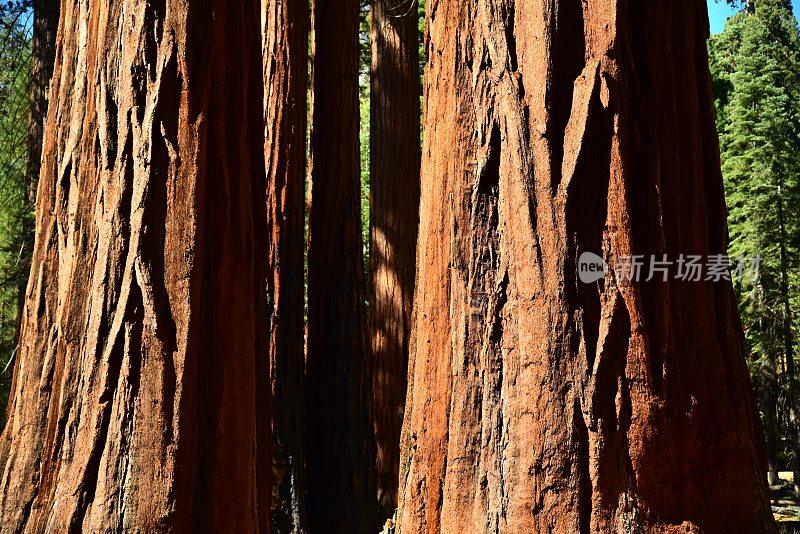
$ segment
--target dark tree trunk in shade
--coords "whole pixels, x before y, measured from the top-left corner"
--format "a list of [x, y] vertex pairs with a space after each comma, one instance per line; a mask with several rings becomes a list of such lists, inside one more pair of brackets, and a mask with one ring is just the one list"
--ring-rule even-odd
[[210, 0], [167, 1], [116, 0], [108, 2], [64, 1], [43, 148], [32, 271], [28, 285], [7, 426], [0, 438], [0, 523], [4, 532], [267, 532], [269, 475], [269, 395], [257, 395], [257, 384], [268, 384], [266, 324], [266, 252], [262, 246], [266, 226], [259, 9], [253, 2]]
[[782, 312], [783, 316], [782, 341], [787, 380], [786, 394], [788, 439], [792, 455], [791, 466], [793, 473], [795, 495], [800, 495], [800, 433], [798, 429], [800, 425], [800, 418], [798, 414], [797, 381], [794, 357], [793, 324], [789, 286], [789, 270], [788, 263], [786, 222], [784, 210], [782, 183], [778, 189], [778, 201], [777, 210], [780, 239], [779, 247], [780, 261], [780, 287]]
[[312, 188], [309, 229], [308, 274], [308, 319], [306, 381], [306, 451], [308, 478], [308, 519], [310, 532], [368, 533], [373, 531], [376, 520], [374, 472], [374, 442], [370, 422], [370, 383], [366, 341], [363, 278], [363, 257], [360, 212], [359, 113], [358, 88], [359, 44], [358, 38], [359, 6], [358, 0], [315, 0], [313, 7], [314, 37], [313, 96], [311, 138], [311, 164]]
[[263, 0], [265, 107], [265, 147], [267, 178], [267, 203], [269, 214], [269, 259], [268, 294], [272, 296], [269, 307], [271, 384], [273, 406], [273, 499], [271, 507], [271, 523], [274, 532], [301, 533], [307, 531], [305, 501], [305, 458], [302, 421], [304, 376], [304, 247], [308, 65], [309, 10], [307, 0]]
[[578, 259], [583, 252], [600, 253], [612, 267], [631, 255], [726, 254], [726, 214], [706, 52], [707, 10], [702, 0], [643, 2], [631, 0], [491, 0], [476, 3], [442, 0], [428, 4], [429, 61], [426, 76], [418, 271], [410, 354], [409, 386], [401, 447], [399, 527], [403, 534], [438, 532], [625, 532], [678, 533], [775, 532], [768, 495], [763, 441], [743, 352], [743, 335], [730, 282], [630, 281], [609, 269], [604, 279], [586, 285], [577, 278]]
[[764, 426], [767, 461], [767, 472], [768, 482], [771, 486], [779, 484], [778, 439], [777, 431], [779, 427], [779, 421], [777, 415], [777, 402], [779, 397], [778, 388], [776, 377], [775, 359], [773, 355], [770, 359], [770, 368], [768, 371], [767, 383], [763, 390], [762, 408], [765, 422]]
[[47, 114], [48, 104], [48, 88], [52, 76], [55, 56], [56, 36], [59, 19], [60, 0], [33, 0], [33, 28], [31, 40], [30, 105], [30, 119], [28, 133], [28, 159], [26, 167], [26, 201], [31, 204], [35, 201], [36, 187], [38, 181], [40, 169], [44, 123]]
[[414, 286], [419, 202], [420, 140], [420, 92], [417, 5], [413, 2], [398, 2], [394, 0], [372, 0], [371, 38], [372, 42], [370, 136], [370, 196], [371, 238], [370, 257], [371, 279], [369, 338], [372, 361], [372, 413], [376, 444], [376, 485], [380, 523], [392, 517], [397, 504], [400, 435], [407, 384], [408, 352]]

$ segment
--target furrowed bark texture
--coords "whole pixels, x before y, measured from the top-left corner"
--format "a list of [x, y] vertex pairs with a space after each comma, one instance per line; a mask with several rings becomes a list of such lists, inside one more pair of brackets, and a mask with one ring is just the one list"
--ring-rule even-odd
[[313, 7], [314, 35], [313, 102], [311, 137], [312, 195], [309, 225], [308, 274], [308, 320], [306, 378], [306, 451], [308, 479], [308, 519], [310, 532], [368, 533], [374, 529], [376, 518], [374, 471], [374, 444], [369, 415], [369, 379], [364, 320], [363, 258], [360, 215], [358, 64], [358, 22], [359, 6], [357, 0], [315, 0]]
[[266, 227], [259, 13], [257, 3], [215, 0], [109, 1], [63, 2], [38, 196], [36, 241], [7, 426], [0, 441], [0, 530], [7, 532], [266, 532], [269, 484], [255, 476], [269, 471], [268, 406], [257, 403], [256, 380], [268, 381], [265, 296], [266, 253], [260, 254], [255, 244], [267, 240], [259, 232]]
[[699, 0], [644, 2], [629, 0], [437, 0], [427, 6], [429, 32], [417, 291], [400, 476], [399, 525], [404, 534], [419, 532], [774, 532], [767, 492], [762, 443], [742, 350], [742, 334], [730, 283], [668, 281], [629, 282], [609, 270], [604, 280], [585, 285], [576, 278], [576, 259], [585, 251], [600, 253], [611, 264], [630, 254], [725, 254], [726, 246], [725, 206], [712, 110], [705, 43], [708, 27], [705, 3]]
[[267, 176], [267, 203], [269, 214], [269, 256], [268, 295], [273, 296], [269, 306], [270, 358], [272, 400], [277, 409], [272, 412], [273, 499], [271, 505], [271, 523], [274, 532], [306, 532], [305, 505], [305, 459], [302, 421], [305, 354], [304, 323], [304, 249], [308, 59], [309, 10], [307, 0], [262, 0], [265, 98], [265, 149]]
[[400, 435], [407, 384], [408, 344], [410, 334], [415, 273], [419, 202], [420, 142], [420, 92], [417, 6], [414, 1], [372, 0], [371, 38], [372, 46], [370, 136], [370, 193], [371, 240], [370, 257], [371, 279], [369, 337], [372, 361], [372, 414], [376, 445], [376, 484], [380, 522], [392, 516], [397, 504]]

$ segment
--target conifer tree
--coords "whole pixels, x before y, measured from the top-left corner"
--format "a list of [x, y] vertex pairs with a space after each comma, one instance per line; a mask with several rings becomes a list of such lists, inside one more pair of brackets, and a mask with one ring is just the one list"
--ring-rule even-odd
[[[797, 481], [800, 446], [798, 442], [796, 354], [794, 331], [796, 312], [792, 306], [798, 262], [800, 231], [796, 215], [800, 206], [800, 45], [797, 23], [787, 0], [760, 0], [748, 3], [745, 10], [731, 19], [722, 34], [711, 39], [710, 43], [726, 192], [730, 212], [731, 256], [758, 259], [758, 276], [742, 279], [737, 287], [765, 424], [771, 483], [777, 483], [777, 462], [780, 434], [787, 435]], [[785, 419], [785, 432], [778, 429], [780, 415]]]

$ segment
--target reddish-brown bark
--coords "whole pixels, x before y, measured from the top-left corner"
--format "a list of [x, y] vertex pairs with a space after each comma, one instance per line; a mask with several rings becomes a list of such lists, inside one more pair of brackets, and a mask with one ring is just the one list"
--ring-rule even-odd
[[265, 299], [266, 254], [260, 252], [266, 223], [263, 141], [263, 92], [258, 5], [246, 2], [182, 0], [94, 2], [63, 2], [39, 188], [36, 241], [7, 426], [0, 440], [0, 523], [3, 531], [47, 532], [255, 532], [268, 530], [268, 489], [269, 457], [268, 395], [257, 395], [256, 383], [268, 384]]
[[308, 520], [310, 532], [368, 533], [375, 527], [374, 441], [370, 425], [368, 360], [366, 346], [360, 201], [358, 68], [358, 28], [359, 2], [355, 0], [315, 0], [313, 4], [314, 44], [312, 123], [310, 140], [312, 189], [309, 225], [308, 276], [308, 321], [306, 375], [306, 458], [308, 477]]
[[369, 339], [372, 361], [372, 414], [376, 445], [376, 485], [380, 522], [391, 517], [397, 505], [400, 434], [407, 383], [408, 352], [415, 271], [419, 200], [420, 142], [420, 92], [417, 6], [414, 1], [372, 0], [371, 27], [372, 54], [371, 73], [370, 152], [370, 227], [371, 237], [370, 258], [371, 278]]
[[708, 25], [705, 2], [694, 0], [643, 2], [636, 0], [491, 0], [476, 3], [442, 0], [428, 4], [429, 33], [418, 272], [400, 478], [399, 527], [404, 534], [419, 532], [773, 532], [760, 433], [742, 349], [742, 334], [730, 283], [668, 281], [629, 282], [608, 271], [604, 280], [583, 285], [576, 276], [577, 259], [585, 250], [602, 254], [612, 264], [631, 254], [725, 254], [726, 246], [725, 209], [705, 47]]
[[269, 214], [269, 289], [270, 353], [272, 396], [276, 408], [273, 412], [273, 494], [271, 522], [274, 532], [305, 532], [305, 458], [302, 421], [304, 372], [304, 213], [306, 169], [306, 149], [309, 10], [307, 0], [263, 0], [265, 108], [265, 145], [267, 180], [267, 202]]

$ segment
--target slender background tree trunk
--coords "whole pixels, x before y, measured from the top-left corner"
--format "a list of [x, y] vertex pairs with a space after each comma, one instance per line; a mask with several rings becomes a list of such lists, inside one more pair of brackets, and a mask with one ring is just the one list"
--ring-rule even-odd
[[273, 296], [269, 306], [271, 379], [273, 402], [276, 408], [273, 412], [273, 494], [271, 521], [274, 532], [301, 533], [306, 531], [305, 504], [305, 458], [302, 420], [304, 383], [304, 246], [308, 69], [309, 11], [307, 0], [263, 0], [265, 104], [265, 146], [267, 177], [267, 202], [269, 213], [269, 295]]
[[788, 385], [786, 393], [788, 438], [792, 454], [791, 466], [793, 473], [794, 489], [795, 495], [800, 495], [800, 436], [798, 430], [800, 423], [797, 411], [797, 381], [794, 358], [793, 337], [793, 324], [789, 290], [789, 280], [787, 250], [787, 236], [783, 202], [782, 184], [778, 186], [778, 203], [777, 207], [779, 228], [780, 280], [780, 291], [783, 316], [782, 333], [782, 340]]
[[705, 1], [642, 2], [631, 0], [491, 0], [475, 3], [441, 0], [426, 6], [429, 32], [418, 271], [407, 405], [401, 453], [399, 524], [401, 532], [774, 532], [767, 490], [763, 444], [742, 349], [742, 333], [730, 282], [629, 281], [608, 270], [604, 279], [586, 285], [577, 279], [578, 259], [584, 251], [602, 255], [613, 267], [631, 255], [726, 254], [726, 213], [712, 110], [706, 47], [708, 24]]
[[374, 471], [374, 440], [371, 430], [368, 362], [364, 322], [363, 257], [360, 215], [359, 110], [358, 93], [359, 43], [358, 39], [359, 7], [357, 0], [315, 0], [313, 7], [314, 33], [313, 106], [311, 137], [312, 189], [309, 228], [308, 273], [308, 302], [306, 448], [308, 476], [308, 518], [310, 532], [369, 533], [376, 523]]
[[178, 531], [256, 532], [268, 530], [268, 482], [254, 475], [269, 473], [269, 417], [266, 399], [256, 394], [256, 383], [267, 384], [265, 285], [267, 277], [262, 229], [266, 228], [259, 14], [257, 4], [227, 0], [77, 2], [64, 2], [48, 119], [45, 131], [33, 267], [28, 287], [8, 422], [0, 440], [0, 522], [4, 530], [34, 532]]
[[39, 178], [44, 127], [48, 104], [48, 88], [52, 76], [55, 56], [56, 38], [60, 9], [60, 0], [33, 0], [33, 29], [31, 43], [30, 106], [30, 120], [28, 132], [28, 159], [26, 167], [26, 203], [31, 205], [35, 202], [36, 188]]
[[771, 351], [767, 356], [768, 368], [764, 374], [762, 390], [762, 409], [764, 416], [764, 427], [767, 463], [768, 484], [772, 486], [780, 483], [778, 473], [779, 469], [778, 456], [778, 432], [779, 428], [778, 409], [778, 401], [780, 397], [780, 389], [778, 379], [778, 372], [775, 354]]
[[371, 27], [372, 53], [370, 107], [370, 221], [371, 241], [370, 256], [371, 282], [369, 330], [372, 361], [372, 413], [376, 444], [376, 481], [380, 523], [391, 517], [397, 505], [400, 436], [407, 383], [408, 345], [410, 332], [415, 272], [419, 201], [420, 143], [420, 97], [418, 31], [418, 13], [415, 1], [372, 0]]

